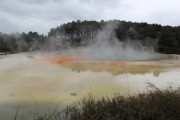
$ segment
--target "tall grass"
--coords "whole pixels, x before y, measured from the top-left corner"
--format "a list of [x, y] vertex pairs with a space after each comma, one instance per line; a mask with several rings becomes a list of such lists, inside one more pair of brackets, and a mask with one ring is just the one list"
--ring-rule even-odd
[[103, 97], [103, 98], [96, 100], [91, 94], [87, 97], [82, 98], [79, 102], [73, 104], [68, 106], [62, 111], [61, 112], [55, 111], [51, 114], [49, 114], [42, 116], [38, 116], [34, 119], [37, 120], [179, 120], [180, 118], [180, 91], [169, 88], [162, 90], [156, 88], [153, 84], [149, 84], [149, 86], [154, 89], [149, 91], [145, 93], [141, 93], [134, 95], [129, 96], [127, 97], [123, 96], [119, 96], [112, 98]]

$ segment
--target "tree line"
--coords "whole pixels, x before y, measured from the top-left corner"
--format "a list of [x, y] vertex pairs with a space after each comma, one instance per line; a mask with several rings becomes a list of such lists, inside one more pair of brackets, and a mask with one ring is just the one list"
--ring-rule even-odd
[[43, 35], [39, 35], [37, 32], [33, 32], [31, 31], [27, 33], [22, 32], [24, 33], [6, 34], [0, 33], [0, 52], [7, 52], [12, 53], [25, 52], [33, 49], [34, 50], [39, 50], [41, 46], [41, 45], [45, 43], [47, 39], [47, 36], [46, 36], [42, 34]]
[[0, 33], [0, 52], [9, 52], [13, 53], [20, 52], [25, 52], [31, 50], [54, 50], [65, 49], [69, 47], [73, 47], [84, 46], [88, 45], [89, 42], [95, 39], [99, 31], [102, 31], [107, 24], [110, 24], [115, 23], [116, 25], [113, 30], [117, 39], [122, 42], [132, 42], [136, 41], [140, 42], [144, 45], [149, 46], [153, 46], [154, 50], [161, 53], [176, 53], [176, 54], [180, 53], [180, 26], [172, 27], [174, 26], [163, 26], [159, 24], [149, 24], [144, 22], [140, 23], [127, 21], [113, 20], [106, 21], [102, 20], [100, 22], [96, 21], [86, 21], [88, 20], [83, 21], [77, 20], [78, 21], [74, 21], [67, 23], [65, 23], [61, 25], [51, 29], [48, 34], [49, 35], [41, 35], [36, 32], [31, 31], [27, 33], [7, 34]]

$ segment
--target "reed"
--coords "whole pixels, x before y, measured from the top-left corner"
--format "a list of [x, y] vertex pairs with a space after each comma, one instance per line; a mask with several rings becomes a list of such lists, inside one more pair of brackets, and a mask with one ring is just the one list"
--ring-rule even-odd
[[64, 110], [60, 112], [56, 111], [51, 115], [47, 115], [36, 117], [38, 118], [34, 120], [179, 120], [180, 118], [180, 91], [178, 90], [173, 90], [171, 86], [163, 90], [158, 89], [157, 87], [150, 83], [148, 83], [148, 87], [152, 88], [153, 89], [146, 91], [148, 92], [127, 96], [117, 96], [113, 98], [104, 97], [100, 99], [96, 100], [91, 93], [89, 96], [83, 98], [79, 101], [78, 102], [68, 106]]

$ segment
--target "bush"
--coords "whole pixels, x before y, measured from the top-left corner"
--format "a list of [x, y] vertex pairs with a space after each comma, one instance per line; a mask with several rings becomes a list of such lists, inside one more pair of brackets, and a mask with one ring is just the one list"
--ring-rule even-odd
[[98, 100], [94, 100], [96, 99], [90, 94], [88, 98], [84, 97], [83, 99], [76, 103], [67, 107], [67, 108], [57, 114], [53, 114], [53, 116], [49, 119], [48, 119], [47, 115], [43, 117], [43, 116], [35, 120], [180, 120], [180, 93], [178, 90], [174, 90], [170, 89], [160, 90], [157, 88], [154, 90], [149, 91], [146, 93], [140, 93], [136, 95], [126, 97], [124, 96], [120, 96], [112, 98], [112, 99], [104, 97]]

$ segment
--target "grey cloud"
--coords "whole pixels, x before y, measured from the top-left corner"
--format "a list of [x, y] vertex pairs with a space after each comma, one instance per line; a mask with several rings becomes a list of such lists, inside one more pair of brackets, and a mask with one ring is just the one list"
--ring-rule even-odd
[[0, 31], [9, 33], [17, 31], [18, 32], [27, 32], [31, 30], [46, 34], [53, 27], [55, 27], [63, 23], [78, 19], [83, 20], [99, 20], [103, 19], [106, 20], [113, 19], [117, 19], [131, 21], [144, 22], [164, 24], [173, 25], [179, 25], [180, 18], [178, 11], [180, 11], [180, 5], [178, 0], [153, 0], [149, 1], [145, 0], [2, 0], [0, 6]]
[[9, 31], [14, 32], [14, 33], [19, 31], [17, 28], [17, 26], [9, 20], [9, 17], [8, 19], [3, 17], [5, 16], [2, 14], [0, 14], [0, 23], [1, 21], [0, 26], [0, 32], [10, 33], [9, 32]]

